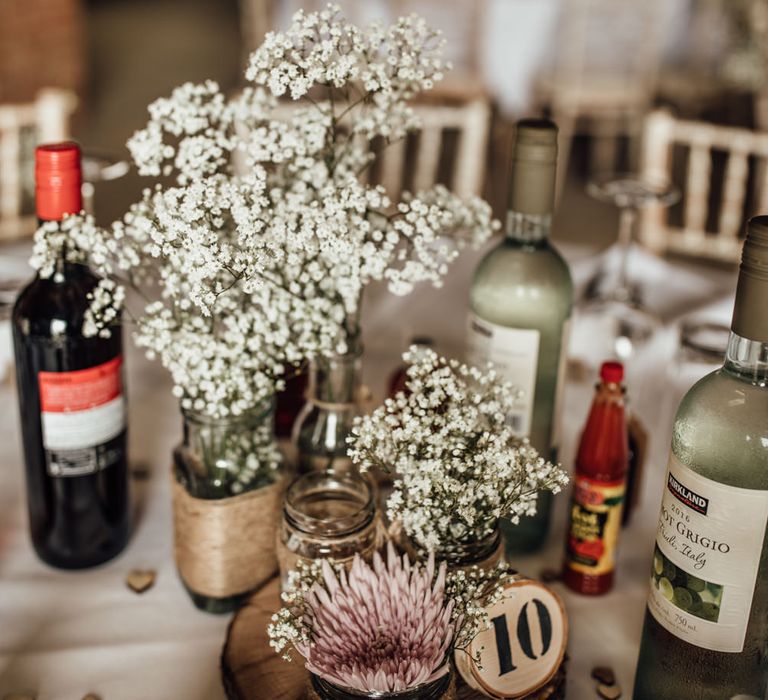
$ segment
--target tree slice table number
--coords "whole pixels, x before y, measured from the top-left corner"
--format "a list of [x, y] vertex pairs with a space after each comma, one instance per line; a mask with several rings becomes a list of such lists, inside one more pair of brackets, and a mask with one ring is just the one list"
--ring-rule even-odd
[[[564, 674], [563, 664], [568, 632], [567, 616], [562, 602], [556, 594], [543, 584], [530, 580], [517, 580], [507, 586], [503, 599], [487, 609], [490, 625], [473, 640], [466, 653], [457, 651], [455, 658], [457, 668], [467, 685], [489, 697], [501, 699], [541, 698], [556, 698], [560, 692]], [[479, 654], [480, 663], [473, 660]]]

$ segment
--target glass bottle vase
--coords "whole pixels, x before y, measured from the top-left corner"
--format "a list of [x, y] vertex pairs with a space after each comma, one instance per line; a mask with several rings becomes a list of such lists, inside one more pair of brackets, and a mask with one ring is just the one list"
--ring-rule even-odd
[[297, 419], [293, 432], [293, 439], [298, 451], [298, 473], [329, 470], [339, 474], [351, 470], [351, 462], [347, 455], [347, 440], [354, 417], [358, 412], [358, 398], [361, 382], [361, 350], [359, 345], [348, 353], [314, 358], [310, 365], [310, 378], [307, 402]]
[[184, 434], [182, 444], [174, 450], [174, 519], [177, 567], [186, 589], [197, 607], [208, 612], [223, 613], [235, 610], [264, 579], [271, 577], [276, 569], [274, 538], [280, 495], [279, 478], [280, 454], [276, 446], [274, 432], [274, 402], [270, 400], [239, 416], [218, 418], [182, 409]]

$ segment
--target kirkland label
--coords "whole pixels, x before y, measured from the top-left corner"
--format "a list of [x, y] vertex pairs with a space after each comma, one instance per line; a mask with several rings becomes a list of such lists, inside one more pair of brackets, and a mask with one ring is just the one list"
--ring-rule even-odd
[[648, 604], [649, 610], [660, 625], [686, 642], [713, 651], [739, 653], [743, 649], [768, 516], [768, 491], [745, 489], [724, 485], [699, 475], [671, 456], [665, 486], [651, 576], [651, 591]]
[[617, 543], [621, 525], [621, 520], [626, 486], [624, 480], [612, 482], [601, 482], [578, 476], [575, 481], [566, 553], [569, 568], [585, 574], [597, 576], [611, 572], [615, 568]]
[[87, 369], [68, 372], [40, 372], [38, 376], [40, 396], [43, 442], [46, 452], [48, 472], [51, 476], [78, 476], [96, 472], [118, 461], [122, 455], [121, 441], [117, 439], [125, 429], [126, 412], [121, 379], [122, 357], [119, 356], [107, 362]]
[[540, 336], [539, 331], [534, 329], [514, 329], [490, 323], [470, 313], [468, 333], [468, 363], [481, 366], [488, 362], [492, 362], [503, 379], [522, 391], [522, 396], [517, 399], [513, 411], [508, 417], [511, 428], [519, 436], [524, 437], [530, 434], [535, 394], [535, 382], [538, 363]]

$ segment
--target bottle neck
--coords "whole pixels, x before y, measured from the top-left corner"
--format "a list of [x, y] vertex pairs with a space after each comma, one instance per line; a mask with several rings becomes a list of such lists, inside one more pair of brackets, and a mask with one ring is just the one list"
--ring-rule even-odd
[[768, 342], [751, 340], [732, 331], [730, 335], [723, 370], [738, 379], [760, 387], [768, 387]]
[[351, 409], [357, 401], [357, 395], [361, 380], [361, 354], [357, 348], [347, 355], [321, 356], [314, 359], [311, 364], [309, 396], [310, 400], [318, 404], [327, 404], [329, 408], [335, 405], [338, 410]]
[[511, 210], [507, 213], [507, 222], [506, 235], [509, 240], [525, 243], [531, 243], [544, 242], [549, 238], [551, 227], [551, 214], [527, 214]]

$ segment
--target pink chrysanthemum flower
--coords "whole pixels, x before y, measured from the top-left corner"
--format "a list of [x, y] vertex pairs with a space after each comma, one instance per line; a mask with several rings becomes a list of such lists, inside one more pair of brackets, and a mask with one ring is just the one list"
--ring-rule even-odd
[[310, 630], [310, 640], [296, 641], [295, 648], [306, 660], [307, 670], [332, 683], [361, 691], [397, 692], [435, 681], [449, 672], [449, 652], [452, 646], [456, 621], [451, 620], [454, 602], [446, 596], [446, 566], [441, 563], [436, 576], [434, 557], [430, 556], [427, 566], [411, 565], [407, 557], [398, 557], [390, 544], [386, 565], [377, 552], [374, 556], [372, 567], [357, 555], [349, 572], [342, 571], [337, 575], [326, 560], [322, 565], [322, 579], [313, 585], [304, 597]]

